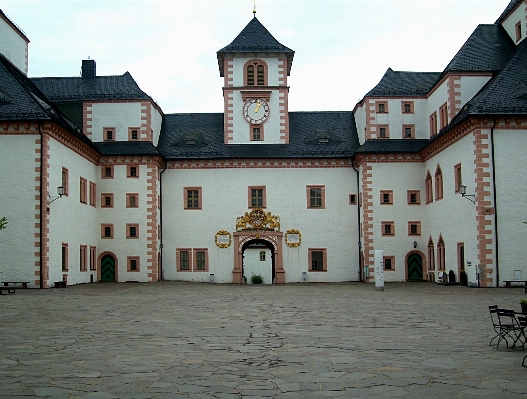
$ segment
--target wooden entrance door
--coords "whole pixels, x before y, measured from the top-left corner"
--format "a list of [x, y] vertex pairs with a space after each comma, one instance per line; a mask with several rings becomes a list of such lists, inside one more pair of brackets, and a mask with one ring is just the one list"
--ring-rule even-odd
[[102, 257], [101, 262], [101, 281], [105, 282], [111, 281], [115, 281], [115, 260], [113, 256], [107, 254]]
[[414, 253], [409, 256], [407, 262], [408, 274], [408, 281], [423, 281], [423, 274], [422, 265], [423, 261], [421, 255]]

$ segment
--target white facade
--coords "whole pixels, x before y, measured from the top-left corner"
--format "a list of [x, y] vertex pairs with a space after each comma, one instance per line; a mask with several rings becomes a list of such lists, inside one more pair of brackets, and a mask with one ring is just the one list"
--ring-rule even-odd
[[0, 53], [4, 54], [14, 65], [24, 73], [27, 74], [28, 70], [28, 47], [29, 41], [20, 29], [13, 24], [8, 18], [7, 19], [1, 11], [0, 13]]

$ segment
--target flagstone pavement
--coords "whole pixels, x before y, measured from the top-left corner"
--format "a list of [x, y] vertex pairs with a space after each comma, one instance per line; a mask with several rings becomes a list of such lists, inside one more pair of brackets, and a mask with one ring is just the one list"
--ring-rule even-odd
[[104, 399], [117, 398], [196, 399], [281, 398], [285, 399], [340, 398], [527, 398], [527, 369], [520, 366], [527, 351], [488, 346], [493, 334], [488, 308], [492, 304], [519, 310], [519, 300], [524, 297], [523, 288], [480, 289], [457, 286], [441, 286], [431, 283], [387, 283], [384, 291], [376, 291], [374, 285], [361, 283], [262, 285], [222, 285], [210, 283], [164, 282], [148, 284], [128, 283], [99, 283], [44, 290], [18, 288], [15, 294], [0, 296], [0, 398]]

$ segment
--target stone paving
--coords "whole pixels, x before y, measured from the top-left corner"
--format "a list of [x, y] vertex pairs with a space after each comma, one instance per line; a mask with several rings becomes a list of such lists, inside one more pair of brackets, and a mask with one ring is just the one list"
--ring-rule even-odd
[[520, 365], [527, 351], [491, 347], [487, 344], [493, 335], [487, 305], [494, 304], [519, 310], [519, 299], [525, 296], [522, 289], [478, 289], [456, 286], [440, 286], [430, 283], [407, 283], [387, 284], [385, 291], [376, 291], [373, 285], [360, 283], [338, 284], [295, 284], [274, 286], [199, 284], [175, 282], [162, 282], [153, 284], [101, 283], [46, 290], [17, 290], [15, 295], [0, 296], [0, 398], [108, 399], [115, 398], [198, 399], [281, 398], [285, 399], [338, 398], [527, 398], [527, 369]]

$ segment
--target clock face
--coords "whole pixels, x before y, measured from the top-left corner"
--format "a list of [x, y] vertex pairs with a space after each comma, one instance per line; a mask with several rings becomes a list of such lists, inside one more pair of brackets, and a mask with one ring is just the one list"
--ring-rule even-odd
[[244, 108], [244, 116], [246, 120], [250, 123], [255, 124], [260, 124], [264, 122], [268, 119], [269, 115], [269, 106], [265, 100], [261, 99], [250, 99], [245, 102]]

